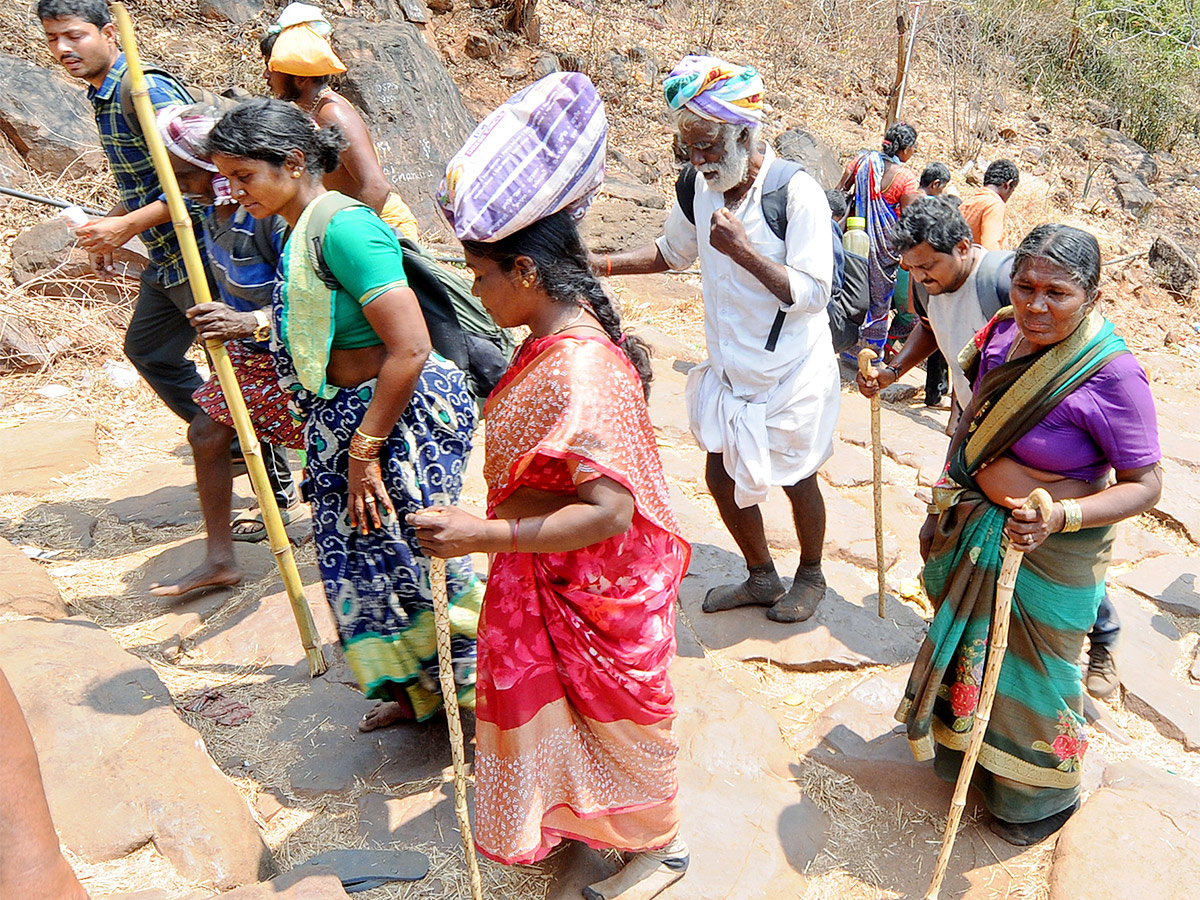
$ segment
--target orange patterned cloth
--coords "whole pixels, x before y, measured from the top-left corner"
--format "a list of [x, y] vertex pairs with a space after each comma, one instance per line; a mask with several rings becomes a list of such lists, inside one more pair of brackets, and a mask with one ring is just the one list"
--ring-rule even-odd
[[530, 863], [543, 857], [565, 837], [597, 847], [633, 851], [662, 848], [674, 838], [679, 826], [675, 762], [678, 746], [672, 731], [675, 698], [667, 673], [675, 652], [674, 603], [691, 555], [673, 514], [639, 377], [622, 352], [606, 339], [551, 336], [526, 342], [485, 406], [488, 514], [520, 487], [573, 496], [577, 485], [605, 475], [632, 493], [636, 510], [628, 532], [569, 553], [498, 553], [489, 576], [478, 642], [476, 789], [476, 839], [481, 853], [504, 863]]

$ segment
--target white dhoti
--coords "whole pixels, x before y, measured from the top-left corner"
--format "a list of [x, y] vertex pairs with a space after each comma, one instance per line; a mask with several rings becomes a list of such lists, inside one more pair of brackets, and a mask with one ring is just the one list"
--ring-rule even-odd
[[814, 474], [832, 454], [833, 436], [840, 407], [840, 378], [835, 357], [832, 352], [813, 353], [800, 362], [773, 389], [752, 398], [739, 397], [708, 360], [689, 372], [685, 395], [691, 431], [703, 451], [722, 454], [725, 470], [735, 484], [734, 499], [740, 509], [765, 502], [771, 485], [792, 485]]

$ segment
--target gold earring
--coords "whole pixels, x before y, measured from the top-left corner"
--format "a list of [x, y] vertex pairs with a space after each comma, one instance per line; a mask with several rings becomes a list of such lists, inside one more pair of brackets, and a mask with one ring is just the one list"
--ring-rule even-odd
[[296, 169], [291, 172], [291, 177], [295, 179], [301, 177], [301, 170]]
[[521, 283], [524, 288], [530, 288], [534, 283], [533, 279], [527, 276], [528, 277], [523, 278]]

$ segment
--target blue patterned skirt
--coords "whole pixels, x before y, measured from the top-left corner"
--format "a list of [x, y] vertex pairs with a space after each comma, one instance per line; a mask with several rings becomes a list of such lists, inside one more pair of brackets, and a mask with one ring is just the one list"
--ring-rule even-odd
[[[383, 482], [399, 516], [364, 534], [349, 526], [348, 482], [349, 444], [374, 395], [375, 380], [339, 390], [332, 399], [309, 398], [305, 431], [308, 454], [307, 472], [316, 547], [325, 590], [336, 619], [345, 656], [367, 697], [389, 700], [402, 687], [420, 721], [433, 716], [441, 705], [430, 577], [430, 561], [419, 548], [415, 529], [404, 520], [406, 515], [431, 505], [453, 505], [458, 501], [477, 413], [463, 373], [454, 365], [431, 352], [409, 404], [381, 450], [380, 461]], [[452, 646], [459, 703], [474, 707], [475, 639], [483, 590], [468, 557], [447, 560], [448, 590], [451, 608]]]

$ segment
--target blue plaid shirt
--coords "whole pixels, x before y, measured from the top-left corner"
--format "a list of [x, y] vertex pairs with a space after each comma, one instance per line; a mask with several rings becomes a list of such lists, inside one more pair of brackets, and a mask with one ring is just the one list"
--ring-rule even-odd
[[[144, 137], [130, 129], [121, 110], [120, 83], [127, 69], [125, 58], [121, 53], [99, 89], [89, 87], [88, 96], [93, 106], [102, 146], [115, 179], [121, 200], [129, 211], [141, 208], [157, 200], [165, 199]], [[167, 288], [188, 281], [179, 244], [172, 224], [168, 223], [142, 231], [140, 236], [148, 249], [150, 260], [158, 269], [160, 282]], [[151, 73], [146, 76], [150, 98], [156, 110], [171, 104], [190, 104], [194, 102], [184, 87], [173, 80]], [[201, 224], [193, 212], [195, 234], [201, 234]]]

